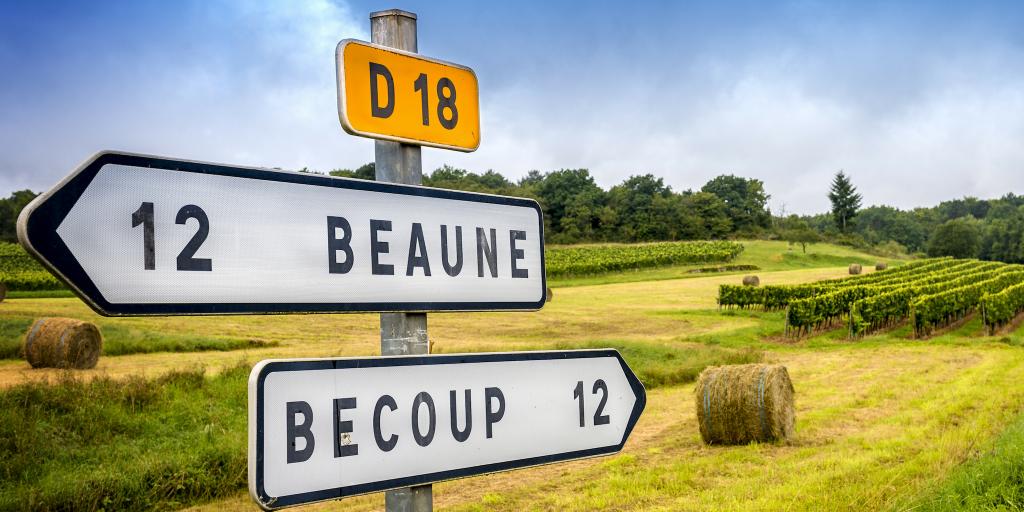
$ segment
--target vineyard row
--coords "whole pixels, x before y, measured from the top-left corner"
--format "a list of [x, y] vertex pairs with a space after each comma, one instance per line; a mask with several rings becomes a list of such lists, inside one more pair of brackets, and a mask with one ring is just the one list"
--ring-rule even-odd
[[758, 307], [765, 310], [786, 310], [786, 333], [798, 336], [817, 330], [847, 324], [851, 336], [859, 336], [880, 329], [891, 327], [909, 319], [916, 336], [924, 336], [953, 323], [976, 311], [980, 311], [985, 326], [992, 332], [1011, 321], [1024, 310], [1024, 266], [974, 260], [944, 258], [915, 261], [892, 270], [880, 271], [869, 275], [822, 281], [801, 285], [753, 287], [721, 285], [718, 304], [724, 307]]

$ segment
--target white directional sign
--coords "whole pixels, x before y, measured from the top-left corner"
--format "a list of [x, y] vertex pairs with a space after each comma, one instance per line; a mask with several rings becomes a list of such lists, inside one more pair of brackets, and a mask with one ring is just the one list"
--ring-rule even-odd
[[53, 189], [29, 205], [19, 218], [18, 231], [22, 244], [100, 313], [109, 315], [218, 314], [286, 312], [532, 310], [543, 306], [545, 294], [543, 223], [539, 205], [533, 200], [261, 169], [235, 167], [105, 151], [94, 156]]
[[255, 365], [249, 380], [249, 482], [251, 495], [265, 510], [492, 472], [619, 452], [647, 403], [645, 389], [615, 349], [597, 350], [388, 357], [364, 359], [268, 360]]

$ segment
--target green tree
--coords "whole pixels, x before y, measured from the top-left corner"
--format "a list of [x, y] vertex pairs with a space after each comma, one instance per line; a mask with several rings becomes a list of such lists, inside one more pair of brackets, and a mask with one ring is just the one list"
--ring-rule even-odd
[[820, 235], [804, 220], [795, 215], [791, 215], [780, 223], [780, 235], [782, 239], [788, 242], [790, 246], [796, 245], [800, 245], [802, 252], [806, 254], [806, 249], [807, 245], [817, 243], [820, 239]]
[[682, 232], [680, 238], [687, 239], [719, 239], [728, 236], [732, 231], [732, 222], [728, 214], [726, 204], [717, 195], [706, 192], [697, 192], [685, 191], [681, 198], [681, 206], [684, 210], [682, 215], [687, 221], [683, 224], [690, 229]]
[[1019, 263], [1024, 261], [1024, 228], [1020, 220], [1010, 221], [1003, 219], [997, 219], [987, 224], [982, 241], [980, 255], [981, 259], [1001, 261], [1009, 263]]
[[971, 217], [963, 217], [947, 221], [934, 230], [929, 241], [927, 252], [929, 256], [950, 256], [960, 258], [974, 258], [979, 256], [981, 237], [979, 222]]
[[[600, 227], [600, 219], [607, 194], [597, 185], [587, 169], [563, 169], [541, 175], [532, 173], [520, 182], [522, 193], [534, 197], [541, 203], [545, 218], [545, 227], [549, 240], [560, 242], [572, 242], [584, 240], [576, 236], [586, 236]], [[566, 236], [557, 236], [563, 233], [563, 229], [567, 229]]]
[[553, 240], [567, 243], [608, 239], [617, 217], [607, 204], [607, 194], [599, 188], [582, 192], [573, 197], [567, 205], [559, 225], [559, 233]]
[[361, 166], [354, 170], [348, 169], [338, 169], [328, 172], [331, 176], [351, 178], [367, 180], [375, 180], [375, 162], [371, 162]]
[[984, 223], [985, 227], [982, 239], [980, 255], [981, 259], [1001, 261], [1009, 263], [1019, 263], [1024, 262], [1024, 206], [1015, 207], [1012, 202], [997, 201], [988, 211]]
[[448, 165], [444, 165], [436, 169], [430, 174], [423, 177], [422, 185], [439, 188], [508, 195], [521, 195], [514, 184], [497, 172], [489, 170], [482, 174], [478, 174], [462, 169], [452, 167]]
[[530, 171], [517, 182], [517, 184], [520, 188], [529, 189], [544, 181], [545, 174], [538, 170], [535, 169]]
[[16, 242], [17, 238], [16, 225], [18, 217], [23, 208], [29, 204], [38, 194], [28, 189], [14, 192], [8, 198], [0, 199], [0, 240], [8, 242]]
[[991, 206], [991, 202], [986, 200], [980, 200], [976, 198], [967, 196], [962, 199], [956, 199], [942, 202], [934, 208], [936, 214], [942, 222], [970, 215], [978, 219], [982, 219], [986, 217]]
[[615, 211], [618, 217], [616, 238], [621, 241], [643, 241], [670, 240], [678, 238], [681, 219], [680, 197], [672, 193], [670, 188], [664, 184], [662, 179], [646, 173], [646, 175], [632, 176], [608, 192], [609, 204]]
[[890, 241], [894, 241], [914, 251], [924, 251], [927, 245], [929, 231], [935, 229], [933, 225], [925, 221], [922, 216], [914, 212], [904, 211], [888, 206], [873, 206], [862, 209], [858, 212], [853, 230], [871, 244], [875, 245]]
[[841, 169], [834, 177], [828, 196], [832, 205], [832, 214], [836, 227], [843, 233], [847, 233], [853, 219], [856, 215], [861, 205], [862, 196], [856, 192], [856, 189], [846, 174]]
[[770, 227], [771, 216], [767, 208], [767, 202], [770, 197], [765, 191], [763, 181], [739, 177], [732, 175], [721, 175], [707, 182], [700, 191], [716, 195], [724, 202], [727, 214], [731, 221], [734, 230], [747, 233]]

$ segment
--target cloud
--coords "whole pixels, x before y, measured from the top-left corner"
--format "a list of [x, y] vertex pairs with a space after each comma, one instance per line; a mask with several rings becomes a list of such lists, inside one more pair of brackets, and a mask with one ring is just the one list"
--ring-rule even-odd
[[[482, 144], [473, 154], [426, 148], [422, 157], [426, 172], [446, 163], [478, 171], [493, 169], [515, 179], [532, 169], [589, 168], [602, 186], [611, 187], [632, 174], [654, 173], [678, 190], [698, 187], [717, 174], [730, 173], [764, 180], [775, 211], [811, 213], [827, 210], [826, 190], [834, 172], [845, 168], [870, 204], [885, 203], [907, 208], [966, 195], [993, 197], [1024, 190], [1024, 41], [1020, 37], [1020, 13], [952, 6], [946, 11], [906, 5], [777, 3], [754, 16], [751, 5], [665, 5], [661, 17], [637, 17], [619, 3], [581, 12], [574, 5], [535, 11], [515, 4], [459, 7], [420, 5], [421, 48], [432, 55], [474, 66], [481, 80]], [[328, 169], [357, 166], [373, 159], [373, 141], [344, 134], [337, 120], [333, 52], [338, 40], [348, 37], [368, 39], [366, 15], [332, 0], [260, 2], [192, 0], [169, 9], [161, 4], [147, 12], [139, 3], [101, 4], [71, 13], [36, 13], [36, 21], [17, 19], [0, 34], [0, 66], [18, 70], [18, 79], [0, 82], [0, 190], [49, 187], [91, 152], [108, 148], [227, 163], [268, 167]]]
[[444, 162], [479, 169], [493, 168], [516, 177], [533, 168], [587, 167], [606, 188], [632, 175], [649, 172], [662, 177], [677, 190], [697, 188], [717, 174], [730, 173], [764, 180], [775, 212], [814, 213], [828, 210], [827, 190], [834, 172], [844, 168], [864, 196], [865, 204], [888, 204], [907, 209], [967, 195], [989, 198], [1024, 189], [1024, 71], [1016, 64], [1024, 60], [1021, 48], [980, 43], [949, 49], [939, 59], [914, 46], [884, 52], [885, 38], [853, 48], [832, 48], [781, 43], [741, 55], [705, 52], [676, 67], [652, 67], [640, 74], [625, 64], [503, 89], [487, 106], [481, 149], [474, 155], [431, 155], [424, 163], [431, 166]]
[[[5, 119], [0, 126], [0, 190], [48, 188], [83, 159], [100, 149], [115, 149], [234, 164], [289, 168], [342, 166], [372, 159], [372, 144], [359, 144], [344, 135], [337, 120], [333, 52], [338, 41], [346, 37], [367, 38], [368, 21], [355, 18], [345, 4], [324, 0], [281, 2], [218, 1], [185, 3], [174, 13], [131, 13], [138, 17], [167, 16], [149, 32], [124, 37], [140, 43], [135, 47], [114, 46], [104, 41], [71, 49], [38, 66], [57, 70], [29, 70], [20, 90], [6, 92]], [[30, 82], [33, 75], [63, 75], [63, 82], [36, 89]], [[103, 40], [103, 26], [81, 26], [82, 21], [67, 22], [85, 34]]]

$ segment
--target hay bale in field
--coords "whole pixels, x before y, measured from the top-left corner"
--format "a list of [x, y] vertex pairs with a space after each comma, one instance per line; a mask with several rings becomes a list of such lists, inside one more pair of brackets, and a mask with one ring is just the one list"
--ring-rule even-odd
[[699, 376], [695, 390], [695, 400], [701, 437], [706, 444], [744, 444], [752, 441], [765, 442], [788, 439], [794, 433], [794, 390], [785, 366], [765, 364], [747, 364], [706, 368]]
[[862, 270], [862, 266], [859, 264], [850, 264], [849, 269], [849, 274], [852, 275], [857, 275], [861, 274]]
[[877, 271], [886, 270], [888, 267], [887, 263], [883, 262], [877, 262], [875, 266], [875, 270]]
[[96, 324], [68, 318], [42, 318], [36, 320], [26, 334], [22, 350], [27, 360], [33, 368], [64, 368], [87, 369], [95, 367], [102, 349], [102, 337]]
[[742, 282], [744, 286], [755, 286], [753, 287], [759, 286], [760, 282], [758, 276], [754, 275], [750, 275], [743, 278]]
[[546, 298], [545, 302], [551, 302], [553, 297], [553, 292], [551, 288], [547, 286], [546, 291]]

